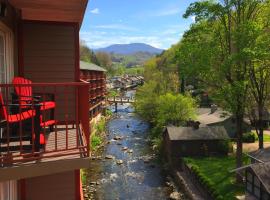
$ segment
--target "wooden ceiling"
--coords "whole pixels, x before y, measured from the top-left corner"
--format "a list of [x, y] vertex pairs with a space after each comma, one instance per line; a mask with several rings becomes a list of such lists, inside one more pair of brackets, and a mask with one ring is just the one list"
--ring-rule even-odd
[[46, 21], [69, 22], [77, 22], [81, 23], [83, 19], [87, 4], [88, 0], [9, 0], [9, 3], [19, 10], [21, 10], [23, 20], [33, 20]]

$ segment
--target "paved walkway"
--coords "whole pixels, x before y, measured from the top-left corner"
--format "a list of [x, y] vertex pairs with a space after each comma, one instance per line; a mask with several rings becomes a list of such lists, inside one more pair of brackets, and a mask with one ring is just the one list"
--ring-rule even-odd
[[[243, 152], [250, 152], [258, 150], [259, 145], [258, 142], [254, 142], [256, 143], [243, 143]], [[264, 148], [270, 147], [270, 142], [264, 142]], [[233, 144], [234, 151], [236, 151], [236, 143]]]

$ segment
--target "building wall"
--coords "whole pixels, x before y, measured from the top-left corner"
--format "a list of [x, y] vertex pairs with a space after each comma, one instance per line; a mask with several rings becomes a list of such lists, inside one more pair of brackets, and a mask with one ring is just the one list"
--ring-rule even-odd
[[23, 25], [23, 48], [24, 76], [30, 79], [34, 82], [71, 82], [75, 81], [75, 33], [74, 26], [68, 25], [49, 24], [43, 23], [37, 23], [25, 22]]
[[[22, 60], [23, 64], [21, 64], [23, 68], [23, 76], [37, 83], [39, 82], [46, 83], [55, 82], [53, 83], [66, 82], [75, 82], [76, 78], [75, 62], [76, 56], [76, 48], [75, 46], [76, 34], [74, 25], [70, 24], [60, 24], [32, 22], [26, 22], [23, 23], [23, 29], [22, 33], [23, 37], [22, 51], [23, 56]], [[48, 87], [44, 88], [35, 88], [35, 92], [56, 93], [55, 99], [57, 108], [55, 113], [57, 120], [75, 120], [75, 92], [74, 88], [57, 87], [56, 89], [52, 87]]]
[[171, 145], [170, 146], [166, 148], [169, 148], [168, 152], [170, 152], [170, 156], [173, 158], [178, 158], [186, 156], [204, 156], [208, 154], [216, 154], [220, 155], [224, 154], [224, 153], [220, 151], [218, 142], [220, 141], [218, 140], [195, 140], [197, 141], [191, 140], [193, 141], [171, 141], [166, 143]]
[[61, 200], [59, 199], [67, 200], [75, 200], [76, 198], [76, 179], [74, 170], [73, 171], [67, 172], [58, 174], [54, 174], [46, 176], [42, 176], [33, 178], [25, 179], [25, 188], [26, 200]]

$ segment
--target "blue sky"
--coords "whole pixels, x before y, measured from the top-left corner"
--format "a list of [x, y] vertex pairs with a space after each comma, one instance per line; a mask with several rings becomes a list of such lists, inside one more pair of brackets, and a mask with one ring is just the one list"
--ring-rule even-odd
[[90, 48], [96, 48], [105, 47], [112, 44], [125, 44], [137, 42], [146, 43], [156, 47], [166, 49], [177, 42], [178, 42], [185, 30], [187, 30], [193, 20], [192, 18], [188, 19], [183, 19], [182, 16], [189, 4], [195, 0], [89, 0], [88, 6], [86, 11], [85, 16], [80, 33], [80, 38], [85, 41]]

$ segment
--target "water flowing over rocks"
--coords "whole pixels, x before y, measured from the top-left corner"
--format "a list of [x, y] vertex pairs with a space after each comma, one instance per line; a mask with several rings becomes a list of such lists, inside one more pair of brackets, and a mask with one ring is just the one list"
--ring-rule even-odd
[[[134, 199], [148, 200], [185, 199], [182, 194], [178, 192], [171, 180], [167, 178], [165, 173], [157, 159], [157, 157], [149, 145], [148, 134], [149, 129], [148, 124], [132, 113], [134, 110], [126, 105], [119, 105], [117, 115], [116, 113], [107, 125], [107, 144], [104, 149], [104, 151], [92, 157], [90, 170], [89, 168], [86, 174], [87, 178], [86, 183], [83, 188], [85, 200], [108, 200], [123, 199], [125, 200]], [[98, 159], [99, 157], [103, 160]]]

